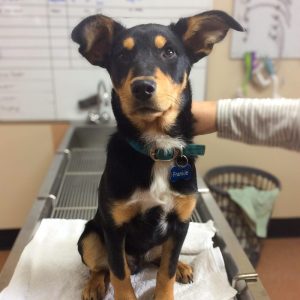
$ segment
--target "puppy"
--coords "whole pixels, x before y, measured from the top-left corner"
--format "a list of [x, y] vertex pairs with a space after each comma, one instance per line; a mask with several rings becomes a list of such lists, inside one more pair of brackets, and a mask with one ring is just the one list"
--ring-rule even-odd
[[77, 25], [72, 32], [72, 40], [79, 44], [79, 52], [92, 64], [107, 69], [113, 83], [112, 96], [112, 105], [117, 124], [117, 132], [112, 135], [107, 146], [107, 161], [99, 186], [99, 200], [98, 209], [94, 219], [87, 223], [78, 243], [78, 248], [83, 261], [90, 270], [90, 277], [82, 293], [82, 299], [104, 299], [109, 281], [113, 284], [115, 300], [132, 300], [136, 299], [129, 277], [150, 262], [158, 265], [157, 282], [154, 294], [156, 300], [172, 300], [174, 280], [184, 283], [192, 282], [192, 268], [178, 261], [182, 245], [188, 229], [190, 217], [195, 206], [197, 189], [195, 159], [202, 151], [201, 147], [193, 144], [193, 116], [191, 112], [191, 91], [188, 78], [192, 65], [212, 51], [214, 44], [222, 40], [230, 28], [240, 31], [244, 30], [235, 20], [222, 11], [213, 10], [190, 17], [180, 19], [177, 23], [166, 26], [154, 24], [140, 25], [128, 29], [112, 19], [103, 15], [90, 16]]

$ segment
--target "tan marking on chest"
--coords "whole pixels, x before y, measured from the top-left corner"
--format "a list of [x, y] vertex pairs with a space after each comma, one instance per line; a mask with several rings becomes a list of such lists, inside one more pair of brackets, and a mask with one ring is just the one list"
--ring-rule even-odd
[[174, 209], [180, 220], [181, 221], [188, 221], [191, 216], [196, 204], [196, 199], [195, 195], [186, 195], [184, 196], [177, 196], [174, 200]]
[[[161, 217], [162, 225], [161, 223], [162, 229], [166, 221], [165, 216], [170, 212], [174, 210], [178, 215], [179, 219], [182, 221], [188, 220], [195, 206], [195, 195], [181, 195], [177, 192], [171, 190], [170, 188], [169, 177], [170, 169], [173, 165], [173, 162], [158, 162], [160, 161], [154, 163], [152, 171], [153, 179], [149, 188], [145, 190], [141, 189], [136, 190], [129, 199], [115, 202], [112, 208], [112, 215], [116, 225], [121, 226], [126, 223], [130, 222], [130, 220], [140, 213], [142, 214], [154, 207], [159, 206], [163, 209], [163, 214]], [[176, 140], [172, 143], [181, 144], [181, 142]]]
[[126, 223], [127, 223], [139, 213], [140, 209], [140, 205], [138, 202], [132, 203], [125, 200], [121, 201], [118, 201], [113, 205], [111, 213], [115, 223], [117, 226], [121, 226]]

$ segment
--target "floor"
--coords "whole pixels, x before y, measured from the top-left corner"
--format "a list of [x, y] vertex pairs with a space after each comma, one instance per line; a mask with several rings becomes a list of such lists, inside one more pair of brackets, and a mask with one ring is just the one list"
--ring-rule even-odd
[[257, 271], [264, 285], [270, 296], [271, 300], [280, 300], [284, 299], [289, 300], [296, 300], [300, 299], [299, 295], [300, 293], [300, 238], [290, 238], [288, 239], [269, 239], [265, 241], [260, 260], [257, 269]]
[[0, 272], [9, 254], [9, 251], [0, 251]]
[[[269, 239], [265, 241], [260, 261], [257, 268], [257, 271], [264, 285], [270, 296], [271, 300], [280, 300], [284, 299], [289, 300], [298, 300], [300, 292], [300, 238], [290, 238], [288, 239]], [[10, 251], [0, 251], [0, 271], [2, 267]]]

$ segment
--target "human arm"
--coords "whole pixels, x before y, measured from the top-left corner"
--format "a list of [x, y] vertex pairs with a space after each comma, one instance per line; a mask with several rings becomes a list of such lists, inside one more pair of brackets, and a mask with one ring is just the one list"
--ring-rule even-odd
[[217, 131], [217, 101], [193, 101], [192, 104], [192, 111], [195, 121], [194, 129], [195, 131], [195, 135], [199, 135], [212, 133]]
[[[196, 134], [203, 134], [218, 131], [218, 136], [220, 137], [252, 144], [283, 147], [292, 150], [300, 151], [300, 99], [294, 99], [225, 99], [212, 103], [198, 102], [204, 104], [193, 104], [192, 110], [196, 120]], [[208, 124], [215, 124], [215, 128], [209, 125], [206, 129], [204, 123], [208, 117], [209, 121]], [[208, 110], [206, 117], [201, 116]]]

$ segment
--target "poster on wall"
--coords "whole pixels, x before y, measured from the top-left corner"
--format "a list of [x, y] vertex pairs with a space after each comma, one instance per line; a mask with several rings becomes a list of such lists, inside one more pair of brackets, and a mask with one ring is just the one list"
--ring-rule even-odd
[[234, 17], [246, 30], [245, 34], [240, 34], [233, 32], [231, 51], [231, 58], [242, 58], [245, 52], [254, 51], [261, 57], [267, 56], [271, 58], [282, 58], [295, 59], [300, 58], [300, 20], [299, 16], [300, 10], [300, 0], [234, 0]]

